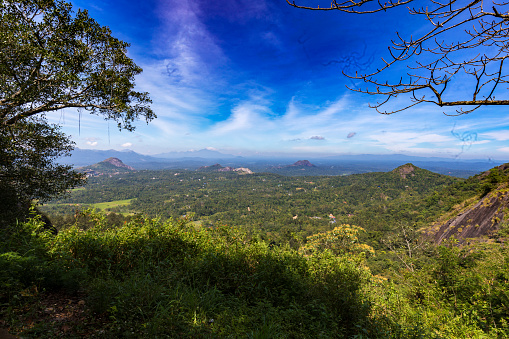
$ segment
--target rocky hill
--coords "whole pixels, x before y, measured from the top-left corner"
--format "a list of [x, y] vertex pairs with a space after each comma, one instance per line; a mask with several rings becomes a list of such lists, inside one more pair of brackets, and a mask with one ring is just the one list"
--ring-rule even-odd
[[288, 166], [292, 167], [317, 167], [309, 161], [307, 160], [300, 160], [291, 165]]
[[446, 214], [429, 229], [425, 232], [438, 244], [448, 239], [453, 238], [457, 240], [461, 243], [474, 238], [492, 239], [497, 236], [497, 232], [502, 228], [509, 224], [509, 164], [504, 164], [473, 178], [480, 181], [482, 190], [482, 197], [475, 197], [458, 204], [453, 210]]
[[123, 163], [119, 158], [111, 157], [107, 159], [98, 163], [92, 165], [79, 168], [77, 170], [84, 173], [88, 176], [98, 176], [107, 174], [111, 175], [135, 171], [136, 170], [132, 167]]
[[248, 168], [240, 167], [241, 168], [236, 168], [228, 166], [224, 167], [219, 164], [214, 164], [216, 165], [207, 166], [203, 166], [197, 169], [197, 171], [206, 172], [237, 172], [240, 174], [252, 174], [255, 173]]
[[107, 159], [101, 162], [101, 163], [106, 164], [108, 163], [118, 168], [124, 168], [132, 171], [135, 170], [134, 168], [130, 166], [125, 164], [119, 159], [114, 157], [111, 157]]

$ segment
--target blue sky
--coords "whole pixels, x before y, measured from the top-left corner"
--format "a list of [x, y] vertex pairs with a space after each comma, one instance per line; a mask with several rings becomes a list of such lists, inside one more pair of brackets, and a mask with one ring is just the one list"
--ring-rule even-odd
[[[308, 156], [343, 154], [401, 154], [455, 158], [509, 159], [509, 107], [486, 107], [467, 115], [452, 117], [443, 114], [444, 110], [435, 105], [421, 105], [393, 115], [381, 115], [367, 105], [378, 101], [375, 97], [349, 91], [344, 85], [359, 86], [340, 73], [377, 67], [396, 31], [414, 34], [425, 29], [426, 23], [409, 16], [404, 8], [375, 15], [351, 15], [338, 12], [311, 12], [292, 8], [283, 0], [228, 0], [214, 1], [196, 0], [94, 1], [73, 1], [73, 6], [86, 9], [100, 24], [111, 28], [113, 35], [131, 44], [128, 55], [145, 70], [136, 80], [137, 90], [149, 92], [158, 118], [147, 125], [140, 121], [135, 132], [117, 131], [114, 123], [83, 113], [78, 125], [78, 114], [70, 110], [48, 114], [49, 120], [61, 124], [65, 133], [70, 134], [78, 147], [93, 149], [128, 149], [147, 154], [208, 148], [231, 154], [244, 155], [262, 154]], [[403, 99], [398, 99], [385, 108], [398, 107]]]

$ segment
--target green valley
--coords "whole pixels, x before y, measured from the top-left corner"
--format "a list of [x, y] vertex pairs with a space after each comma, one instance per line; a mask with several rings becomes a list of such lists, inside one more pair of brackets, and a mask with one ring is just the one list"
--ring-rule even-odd
[[[68, 196], [38, 207], [49, 216], [58, 234], [52, 235], [44, 231], [44, 224], [36, 217], [10, 233], [0, 255], [1, 273], [4, 278], [1, 295], [11, 308], [3, 314], [10, 326], [25, 337], [79, 336], [102, 337], [152, 337], [347, 338], [497, 338], [508, 335], [509, 257], [505, 243], [509, 227], [507, 223], [509, 166], [503, 165], [468, 179], [445, 176], [405, 164], [391, 171], [339, 176], [283, 176], [271, 173], [241, 174], [233, 171], [199, 170], [134, 171], [88, 178], [87, 185], [69, 192]], [[61, 328], [47, 305], [50, 292], [69, 301], [65, 309], [74, 314]], [[39, 320], [27, 328], [24, 310], [28, 304]], [[475, 239], [465, 237], [476, 232]]]

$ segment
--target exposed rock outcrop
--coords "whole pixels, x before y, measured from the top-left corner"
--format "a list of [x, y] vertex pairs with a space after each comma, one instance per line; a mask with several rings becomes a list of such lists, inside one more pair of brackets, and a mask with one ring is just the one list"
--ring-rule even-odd
[[136, 170], [130, 166], [125, 164], [119, 159], [114, 157], [110, 157], [110, 158], [95, 164], [89, 166], [77, 168], [77, 170], [87, 175], [87, 177], [94, 176], [110, 175], [114, 175], [122, 173], [127, 173]]
[[241, 167], [242, 168], [236, 168], [228, 166], [224, 167], [219, 164], [214, 164], [216, 165], [208, 166], [204, 166], [200, 167], [197, 171], [214, 172], [237, 172], [240, 174], [252, 174], [255, 172], [252, 172], [249, 168], [245, 168]]
[[239, 174], [251, 174], [255, 173], [248, 168], [244, 168], [242, 167], [240, 168], [235, 168], [234, 170], [235, 172], [239, 172]]
[[494, 235], [499, 228], [500, 224], [509, 218], [509, 189], [505, 188], [490, 193], [486, 196], [469, 207], [457, 213], [456, 215], [445, 222], [440, 222], [436, 224], [429, 230], [428, 235], [432, 236], [435, 242], [439, 244], [445, 240], [453, 237], [461, 243], [470, 238], [477, 238], [485, 236], [490, 237]]
[[113, 157], [111, 157], [107, 159], [101, 162], [104, 163], [108, 163], [120, 168], [123, 168], [134, 171], [135, 169], [132, 167], [123, 163], [120, 159]]
[[414, 176], [415, 176], [415, 167], [411, 164], [407, 164], [400, 166], [392, 171], [397, 173], [402, 177], [400, 178], [406, 179], [407, 175]]

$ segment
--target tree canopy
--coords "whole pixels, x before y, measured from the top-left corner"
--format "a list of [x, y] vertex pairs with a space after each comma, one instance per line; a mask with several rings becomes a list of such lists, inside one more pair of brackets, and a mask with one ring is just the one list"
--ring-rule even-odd
[[65, 192], [68, 188], [77, 186], [84, 182], [83, 175], [72, 170], [72, 166], [55, 164], [54, 160], [59, 157], [67, 155], [73, 149], [73, 144], [66, 135], [60, 132], [58, 126], [49, 125], [44, 121], [31, 121], [0, 129], [0, 213], [1, 217], [0, 223], [12, 221], [11, 219], [22, 217], [29, 207], [31, 200], [36, 199], [40, 201], [46, 201]]
[[109, 28], [99, 25], [94, 19], [90, 18], [86, 10], [79, 10], [74, 14], [71, 4], [58, 0], [25, 0], [17, 1], [7, 0], [0, 3], [0, 125], [4, 127], [13, 125], [22, 120], [39, 114], [69, 108], [79, 108], [116, 121], [119, 128], [130, 130], [134, 129], [132, 122], [140, 118], [145, 118], [147, 122], [156, 117], [149, 105], [151, 101], [148, 94], [135, 91], [134, 77], [142, 71], [126, 54], [129, 44], [114, 38]]
[[83, 183], [83, 176], [70, 167], [56, 164], [55, 160], [70, 153], [75, 144], [59, 130], [59, 126], [48, 124], [45, 113], [68, 108], [87, 111], [116, 122], [119, 129], [134, 130], [133, 122], [142, 118], [148, 122], [156, 117], [150, 107], [149, 94], [135, 91], [134, 77], [143, 71], [127, 55], [128, 44], [113, 37], [109, 28], [101, 26], [84, 10], [72, 11], [72, 5], [61, 0], [8, 0], [0, 2], [0, 220], [5, 221], [24, 216], [32, 200], [44, 201], [59, 195], [68, 189]]
[[[370, 0], [340, 1], [333, 0], [328, 6], [306, 6], [303, 1], [287, 1], [290, 5], [299, 8], [324, 11], [334, 10], [357, 14], [370, 14], [387, 11], [402, 6], [407, 6], [410, 14], [427, 21], [428, 25], [420, 36], [412, 36], [406, 32], [397, 34], [397, 37], [388, 48], [390, 54], [383, 59], [380, 66], [365, 73], [345, 74], [350, 78], [365, 81], [367, 88], [351, 87], [355, 91], [385, 97], [381, 101], [373, 105], [380, 113], [390, 114], [406, 109], [421, 103], [432, 103], [442, 107], [452, 106], [457, 108], [457, 114], [469, 113], [484, 105], [508, 105], [507, 88], [500, 88], [509, 82], [505, 60], [508, 56], [509, 48], [508, 30], [509, 14], [509, 2], [503, 2], [472, 0], [467, 1], [449, 0], [440, 1], [430, 0], [411, 8], [415, 0], [391, 0], [384, 2]], [[380, 107], [399, 95], [409, 95], [409, 101], [402, 108], [384, 110]], [[397, 63], [406, 63], [407, 71], [405, 75], [394, 77], [387, 74], [393, 71], [392, 66]]]

